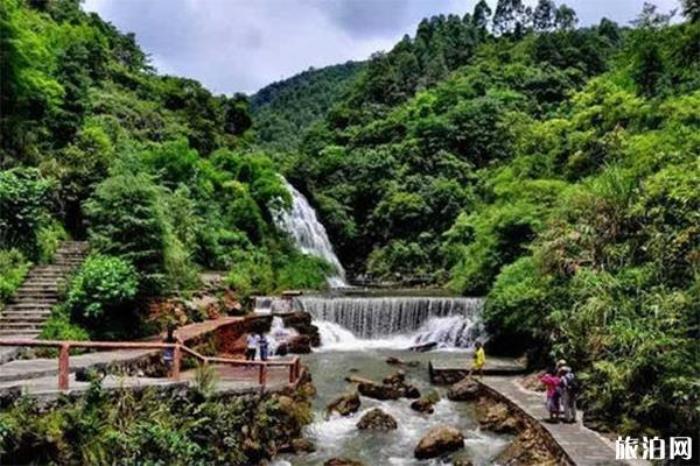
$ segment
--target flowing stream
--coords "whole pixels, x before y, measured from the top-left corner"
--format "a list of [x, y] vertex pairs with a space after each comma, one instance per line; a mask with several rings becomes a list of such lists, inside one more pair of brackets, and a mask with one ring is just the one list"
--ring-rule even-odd
[[335, 273], [328, 278], [329, 285], [333, 288], [341, 288], [347, 286], [344, 269], [334, 251], [325, 229], [318, 219], [316, 213], [304, 196], [286, 180], [284, 180], [285, 185], [292, 197], [292, 209], [279, 211], [274, 215], [276, 225], [282, 230], [291, 235], [299, 249], [304, 253], [324, 259], [334, 267]]
[[[294, 308], [309, 312], [321, 332], [322, 346], [302, 359], [310, 368], [318, 393], [313, 403], [314, 420], [305, 430], [305, 436], [314, 442], [317, 450], [313, 453], [281, 456], [275, 465], [309, 466], [322, 464], [332, 457], [344, 457], [358, 460], [369, 466], [390, 465], [448, 465], [458, 457], [467, 457], [476, 465], [493, 465], [495, 457], [509, 444], [510, 437], [481, 431], [475, 419], [472, 404], [447, 401], [444, 387], [434, 387], [429, 384], [427, 367], [430, 360], [455, 360], [456, 364], [471, 359], [471, 348], [476, 338], [484, 339], [480, 316], [484, 301], [476, 298], [420, 297], [411, 296], [377, 297], [337, 297], [303, 296], [295, 299]], [[433, 414], [422, 414], [412, 410], [408, 399], [381, 401], [362, 396], [360, 411], [348, 417], [326, 416], [325, 408], [333, 399], [353, 388], [344, 378], [353, 374], [378, 381], [398, 369], [384, 362], [389, 356], [413, 363], [404, 367], [408, 382], [416, 385], [423, 394], [436, 390], [441, 396]], [[465, 436], [465, 448], [461, 452], [431, 460], [415, 460], [413, 452], [421, 437], [431, 428], [440, 424], [448, 424], [460, 429]], [[363, 414], [377, 406], [396, 419], [399, 429], [389, 432], [361, 431], [355, 426]], [[437, 349], [423, 353], [408, 351], [409, 347], [428, 342], [438, 342]]]

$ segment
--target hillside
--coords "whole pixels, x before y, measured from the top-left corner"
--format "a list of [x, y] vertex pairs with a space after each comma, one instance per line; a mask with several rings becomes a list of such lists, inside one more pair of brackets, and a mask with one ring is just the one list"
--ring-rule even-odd
[[698, 110], [700, 106], [700, 27], [690, 5], [686, 10], [687, 23], [669, 25], [669, 17], [648, 5], [629, 29], [604, 19], [594, 27], [574, 29], [575, 13], [543, 15], [543, 11], [525, 12], [515, 20], [503, 12], [509, 2], [503, 0], [492, 18], [481, 2], [473, 14], [425, 19], [413, 37], [405, 37], [390, 53], [373, 56], [361, 77], [321, 124], [309, 130], [287, 176], [306, 191], [317, 206], [344, 264], [357, 274], [367, 273], [374, 277], [446, 284], [458, 293], [487, 296], [486, 318], [492, 334], [491, 351], [515, 353], [528, 350], [533, 363], [563, 356], [582, 372], [585, 388], [584, 404], [591, 418], [632, 434], [648, 429], [667, 433], [697, 422], [698, 389], [692, 382], [700, 372], [696, 339], [699, 295], [700, 223], [700, 150]]
[[287, 236], [273, 226], [271, 210], [288, 205], [291, 198], [270, 158], [252, 149], [251, 120], [248, 101], [242, 96], [215, 96], [194, 80], [155, 74], [133, 35], [121, 33], [109, 23], [80, 9], [80, 2], [71, 0], [41, 1], [8, 0], [0, 6], [3, 59], [0, 132], [0, 298], [6, 299], [21, 282], [30, 263], [48, 261], [62, 238], [89, 239], [93, 253], [68, 291], [68, 305], [57, 312], [45, 333], [54, 337], [86, 337], [85, 330], [99, 336], [124, 337], [147, 332], [144, 297], [193, 290], [199, 286], [199, 269], [236, 270], [228, 278], [240, 295], [285, 287], [323, 287], [326, 265], [299, 253]]
[[310, 69], [287, 79], [266, 86], [253, 95], [250, 100], [257, 140], [263, 147], [284, 151], [294, 150], [298, 145], [305, 130], [326, 116], [330, 108], [341, 99], [363, 68], [364, 62], [348, 62], [347, 63], [325, 67], [320, 69]]

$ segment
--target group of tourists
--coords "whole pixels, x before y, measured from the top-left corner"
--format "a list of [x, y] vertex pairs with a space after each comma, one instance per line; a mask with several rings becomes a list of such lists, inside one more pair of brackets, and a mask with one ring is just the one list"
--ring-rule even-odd
[[269, 352], [269, 342], [263, 333], [249, 333], [246, 338], [246, 349], [245, 354], [246, 360], [255, 360], [257, 354], [259, 355], [259, 359], [263, 361], [268, 360]]
[[579, 383], [572, 369], [568, 366], [566, 361], [562, 359], [558, 361], [555, 368], [549, 370], [540, 377], [540, 381], [545, 385], [547, 396], [546, 404], [550, 417], [550, 422], [559, 422], [560, 419], [567, 423], [572, 423], [576, 422], [576, 400], [579, 390]]

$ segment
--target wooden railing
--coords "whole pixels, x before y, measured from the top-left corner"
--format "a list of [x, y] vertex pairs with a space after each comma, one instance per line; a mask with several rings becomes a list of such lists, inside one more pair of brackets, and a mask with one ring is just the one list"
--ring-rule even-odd
[[172, 366], [170, 372], [170, 378], [177, 381], [180, 377], [182, 357], [184, 352], [205, 364], [222, 364], [234, 366], [258, 367], [258, 382], [261, 387], [266, 387], [269, 367], [289, 367], [289, 384], [295, 384], [301, 375], [301, 368], [300, 361], [298, 356], [290, 360], [253, 361], [227, 358], [205, 356], [181, 343], [143, 342], [81, 341], [47, 340], [19, 339], [0, 339], [0, 346], [29, 347], [50, 347], [59, 349], [58, 362], [58, 390], [69, 390], [70, 362], [70, 349], [75, 348], [113, 350], [136, 350], [140, 349], [149, 350], [160, 350], [173, 349], [173, 355]]

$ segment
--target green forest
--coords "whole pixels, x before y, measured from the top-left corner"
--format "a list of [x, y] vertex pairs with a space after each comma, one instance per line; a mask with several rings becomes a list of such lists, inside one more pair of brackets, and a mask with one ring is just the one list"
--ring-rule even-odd
[[196, 289], [200, 269], [229, 270], [228, 281], [241, 295], [292, 288], [324, 288], [329, 265], [296, 251], [291, 239], [274, 227], [273, 213], [290, 204], [280, 173], [305, 194], [317, 210], [349, 275], [443, 287], [461, 295], [486, 296], [485, 320], [492, 336], [489, 352], [518, 354], [527, 351], [535, 365], [547, 357], [566, 357], [582, 375], [586, 414], [622, 434], [669, 434], [700, 423], [700, 356], [698, 348], [700, 309], [700, 2], [684, 0], [675, 16], [647, 4], [629, 25], [603, 19], [596, 25], [579, 27], [573, 9], [542, 0], [533, 8], [517, 0], [499, 0], [493, 10], [481, 0], [469, 14], [427, 17], [388, 52], [377, 52], [367, 61], [308, 71], [251, 95], [214, 95], [194, 80], [157, 74], [133, 34], [124, 34], [95, 14], [82, 12], [79, 0], [4, 0], [0, 5], [2, 75], [0, 101], [0, 299], [6, 299], [20, 285], [31, 264], [49, 261], [61, 238], [89, 239], [92, 253], [70, 284], [66, 302], [56, 310], [43, 335], [60, 339], [143, 335], [141, 298]]

